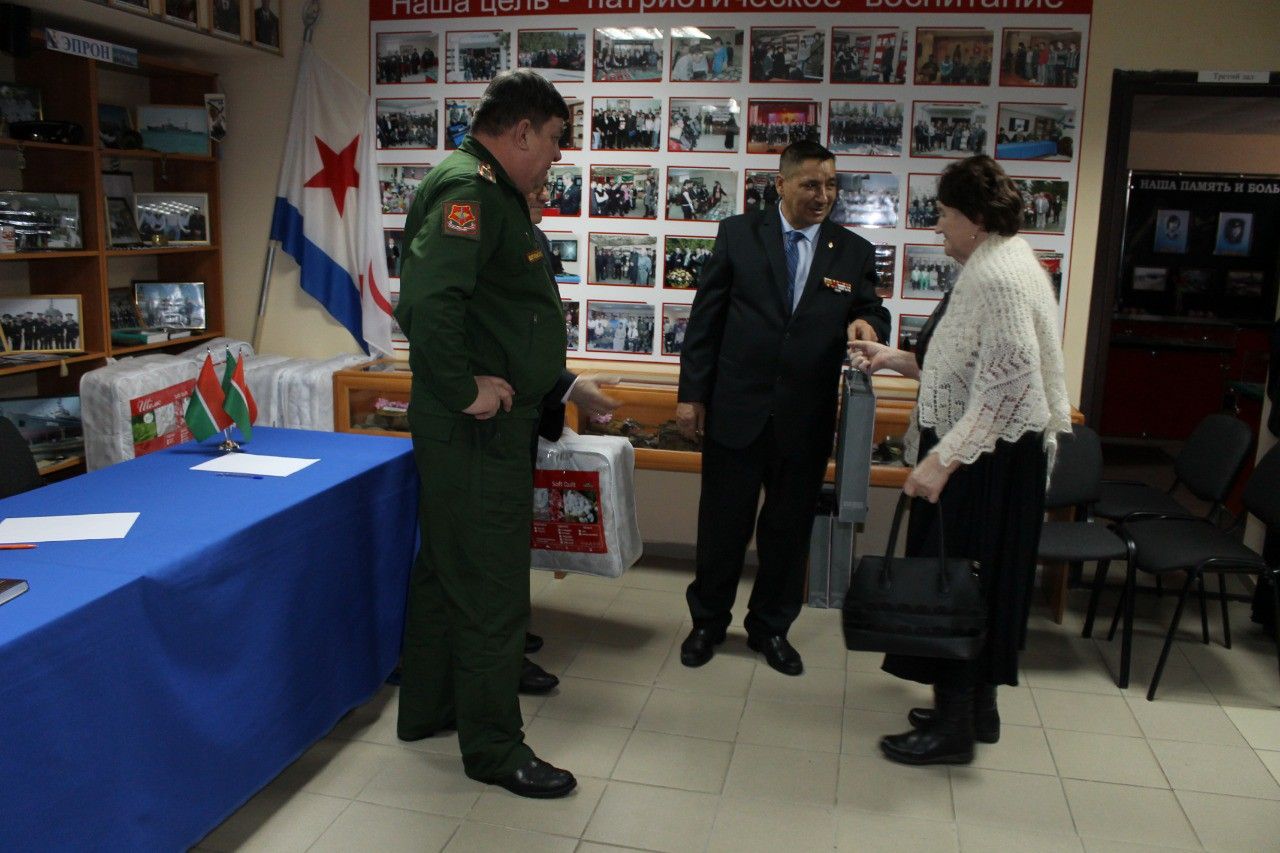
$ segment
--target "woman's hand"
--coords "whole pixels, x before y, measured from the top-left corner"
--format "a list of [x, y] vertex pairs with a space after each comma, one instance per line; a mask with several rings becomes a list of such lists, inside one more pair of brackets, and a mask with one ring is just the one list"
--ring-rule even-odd
[[960, 466], [958, 461], [944, 467], [936, 453], [929, 453], [924, 459], [919, 461], [906, 480], [903, 487], [904, 493], [912, 497], [921, 497], [932, 503], [936, 503], [950, 476]]
[[877, 342], [864, 340], [851, 340], [848, 344], [851, 366], [868, 374], [872, 374], [885, 369], [894, 370], [909, 378], [919, 378], [919, 370], [914, 355]]

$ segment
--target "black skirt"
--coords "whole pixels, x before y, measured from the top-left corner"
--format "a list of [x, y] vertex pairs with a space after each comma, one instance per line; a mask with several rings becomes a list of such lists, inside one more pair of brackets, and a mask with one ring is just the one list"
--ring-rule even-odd
[[[1018, 652], [1027, 618], [1043, 514], [1047, 467], [1042, 432], [1027, 433], [1014, 442], [1000, 441], [992, 452], [981, 455], [973, 464], [960, 466], [948, 480], [940, 499], [948, 556], [961, 556], [977, 561], [988, 605], [988, 639], [977, 660], [957, 661], [887, 654], [882, 669], [904, 679], [930, 684], [960, 685], [968, 683], [1017, 684]], [[906, 546], [908, 556], [935, 556], [938, 552], [938, 509], [919, 497], [912, 501]], [[935, 431], [921, 430], [919, 458], [923, 458], [938, 443]]]

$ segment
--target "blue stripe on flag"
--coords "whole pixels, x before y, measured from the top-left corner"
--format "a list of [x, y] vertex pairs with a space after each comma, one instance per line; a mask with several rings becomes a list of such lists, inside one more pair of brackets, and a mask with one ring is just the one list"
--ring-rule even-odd
[[320, 302], [331, 315], [346, 327], [367, 355], [370, 349], [363, 336], [362, 308], [358, 288], [350, 273], [325, 253], [303, 234], [303, 218], [299, 210], [282, 197], [277, 197], [272, 221], [270, 238], [280, 241], [282, 248], [297, 261], [301, 269], [300, 281], [302, 288]]

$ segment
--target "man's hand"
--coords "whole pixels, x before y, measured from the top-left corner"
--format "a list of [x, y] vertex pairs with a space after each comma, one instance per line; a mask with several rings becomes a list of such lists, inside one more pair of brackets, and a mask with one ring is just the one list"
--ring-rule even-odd
[[951, 474], [959, 467], [959, 462], [954, 462], [947, 466], [942, 465], [937, 453], [929, 453], [911, 472], [904, 484], [903, 492], [912, 497], [922, 497], [931, 503], [936, 503]]
[[621, 378], [617, 376], [603, 376], [594, 378], [580, 377], [574, 384], [569, 395], [569, 401], [592, 418], [611, 413], [622, 403], [603, 393], [599, 386], [617, 384]]
[[478, 421], [494, 417], [500, 408], [504, 411], [510, 411], [512, 406], [514, 390], [508, 382], [499, 376], [474, 376], [477, 388], [477, 395], [475, 401], [463, 410], [464, 414], [473, 415]]
[[919, 378], [919, 367], [913, 354], [871, 341], [850, 341], [848, 345], [851, 366], [868, 374], [872, 374], [885, 369], [894, 370], [909, 378]]
[[678, 431], [688, 440], [700, 443], [704, 433], [706, 409], [703, 403], [680, 402], [676, 407], [676, 418]]
[[874, 328], [867, 321], [860, 319], [856, 319], [847, 328], [848, 341], [863, 341], [878, 342], [879, 338]]

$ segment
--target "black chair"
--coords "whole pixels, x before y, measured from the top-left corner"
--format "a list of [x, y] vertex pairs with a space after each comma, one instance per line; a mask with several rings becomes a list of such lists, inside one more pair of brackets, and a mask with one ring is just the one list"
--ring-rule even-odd
[[1042, 525], [1037, 557], [1041, 560], [1066, 562], [1072, 566], [1073, 575], [1078, 573], [1085, 561], [1098, 561], [1082, 636], [1090, 638], [1099, 599], [1111, 560], [1127, 558], [1127, 544], [1108, 527], [1093, 520], [1092, 505], [1099, 497], [1101, 485], [1102, 457], [1101, 444], [1096, 432], [1087, 426], [1073, 425], [1073, 435], [1059, 440], [1055, 464], [1045, 498], [1045, 510], [1074, 508], [1076, 516], [1074, 521], [1045, 521]]
[[0, 416], [0, 499], [28, 491], [42, 485], [43, 481], [26, 439], [21, 435], [17, 428], [8, 418]]
[[[1264, 558], [1238, 540], [1247, 516], [1251, 513], [1267, 526], [1280, 525], [1280, 444], [1266, 453], [1252, 474], [1243, 493], [1245, 510], [1230, 529], [1223, 529], [1207, 519], [1179, 517], [1137, 517], [1122, 523], [1119, 529], [1130, 547], [1130, 571], [1140, 570], [1159, 575], [1181, 570], [1186, 576], [1147, 695], [1149, 701], [1154, 697], [1180, 621], [1188, 592], [1194, 582], [1203, 588], [1203, 574], [1216, 573], [1219, 577], [1225, 647], [1231, 647], [1225, 578], [1227, 574], [1269, 575], [1273, 583], [1273, 593], [1280, 608], [1280, 568], [1268, 565]], [[1134, 596], [1130, 592], [1125, 601], [1125, 632], [1131, 633]], [[1277, 653], [1280, 661], [1280, 628], [1278, 624], [1276, 631]]]
[[1213, 518], [1224, 511], [1223, 504], [1245, 461], [1253, 442], [1252, 430], [1242, 421], [1225, 413], [1215, 413], [1206, 417], [1197, 425], [1179, 453], [1174, 464], [1175, 480], [1166, 492], [1146, 483], [1133, 481], [1103, 480], [1094, 515], [1119, 522], [1136, 513], [1192, 516], [1196, 515], [1173, 496], [1179, 486], [1184, 486], [1191, 494], [1211, 505], [1206, 517]]

